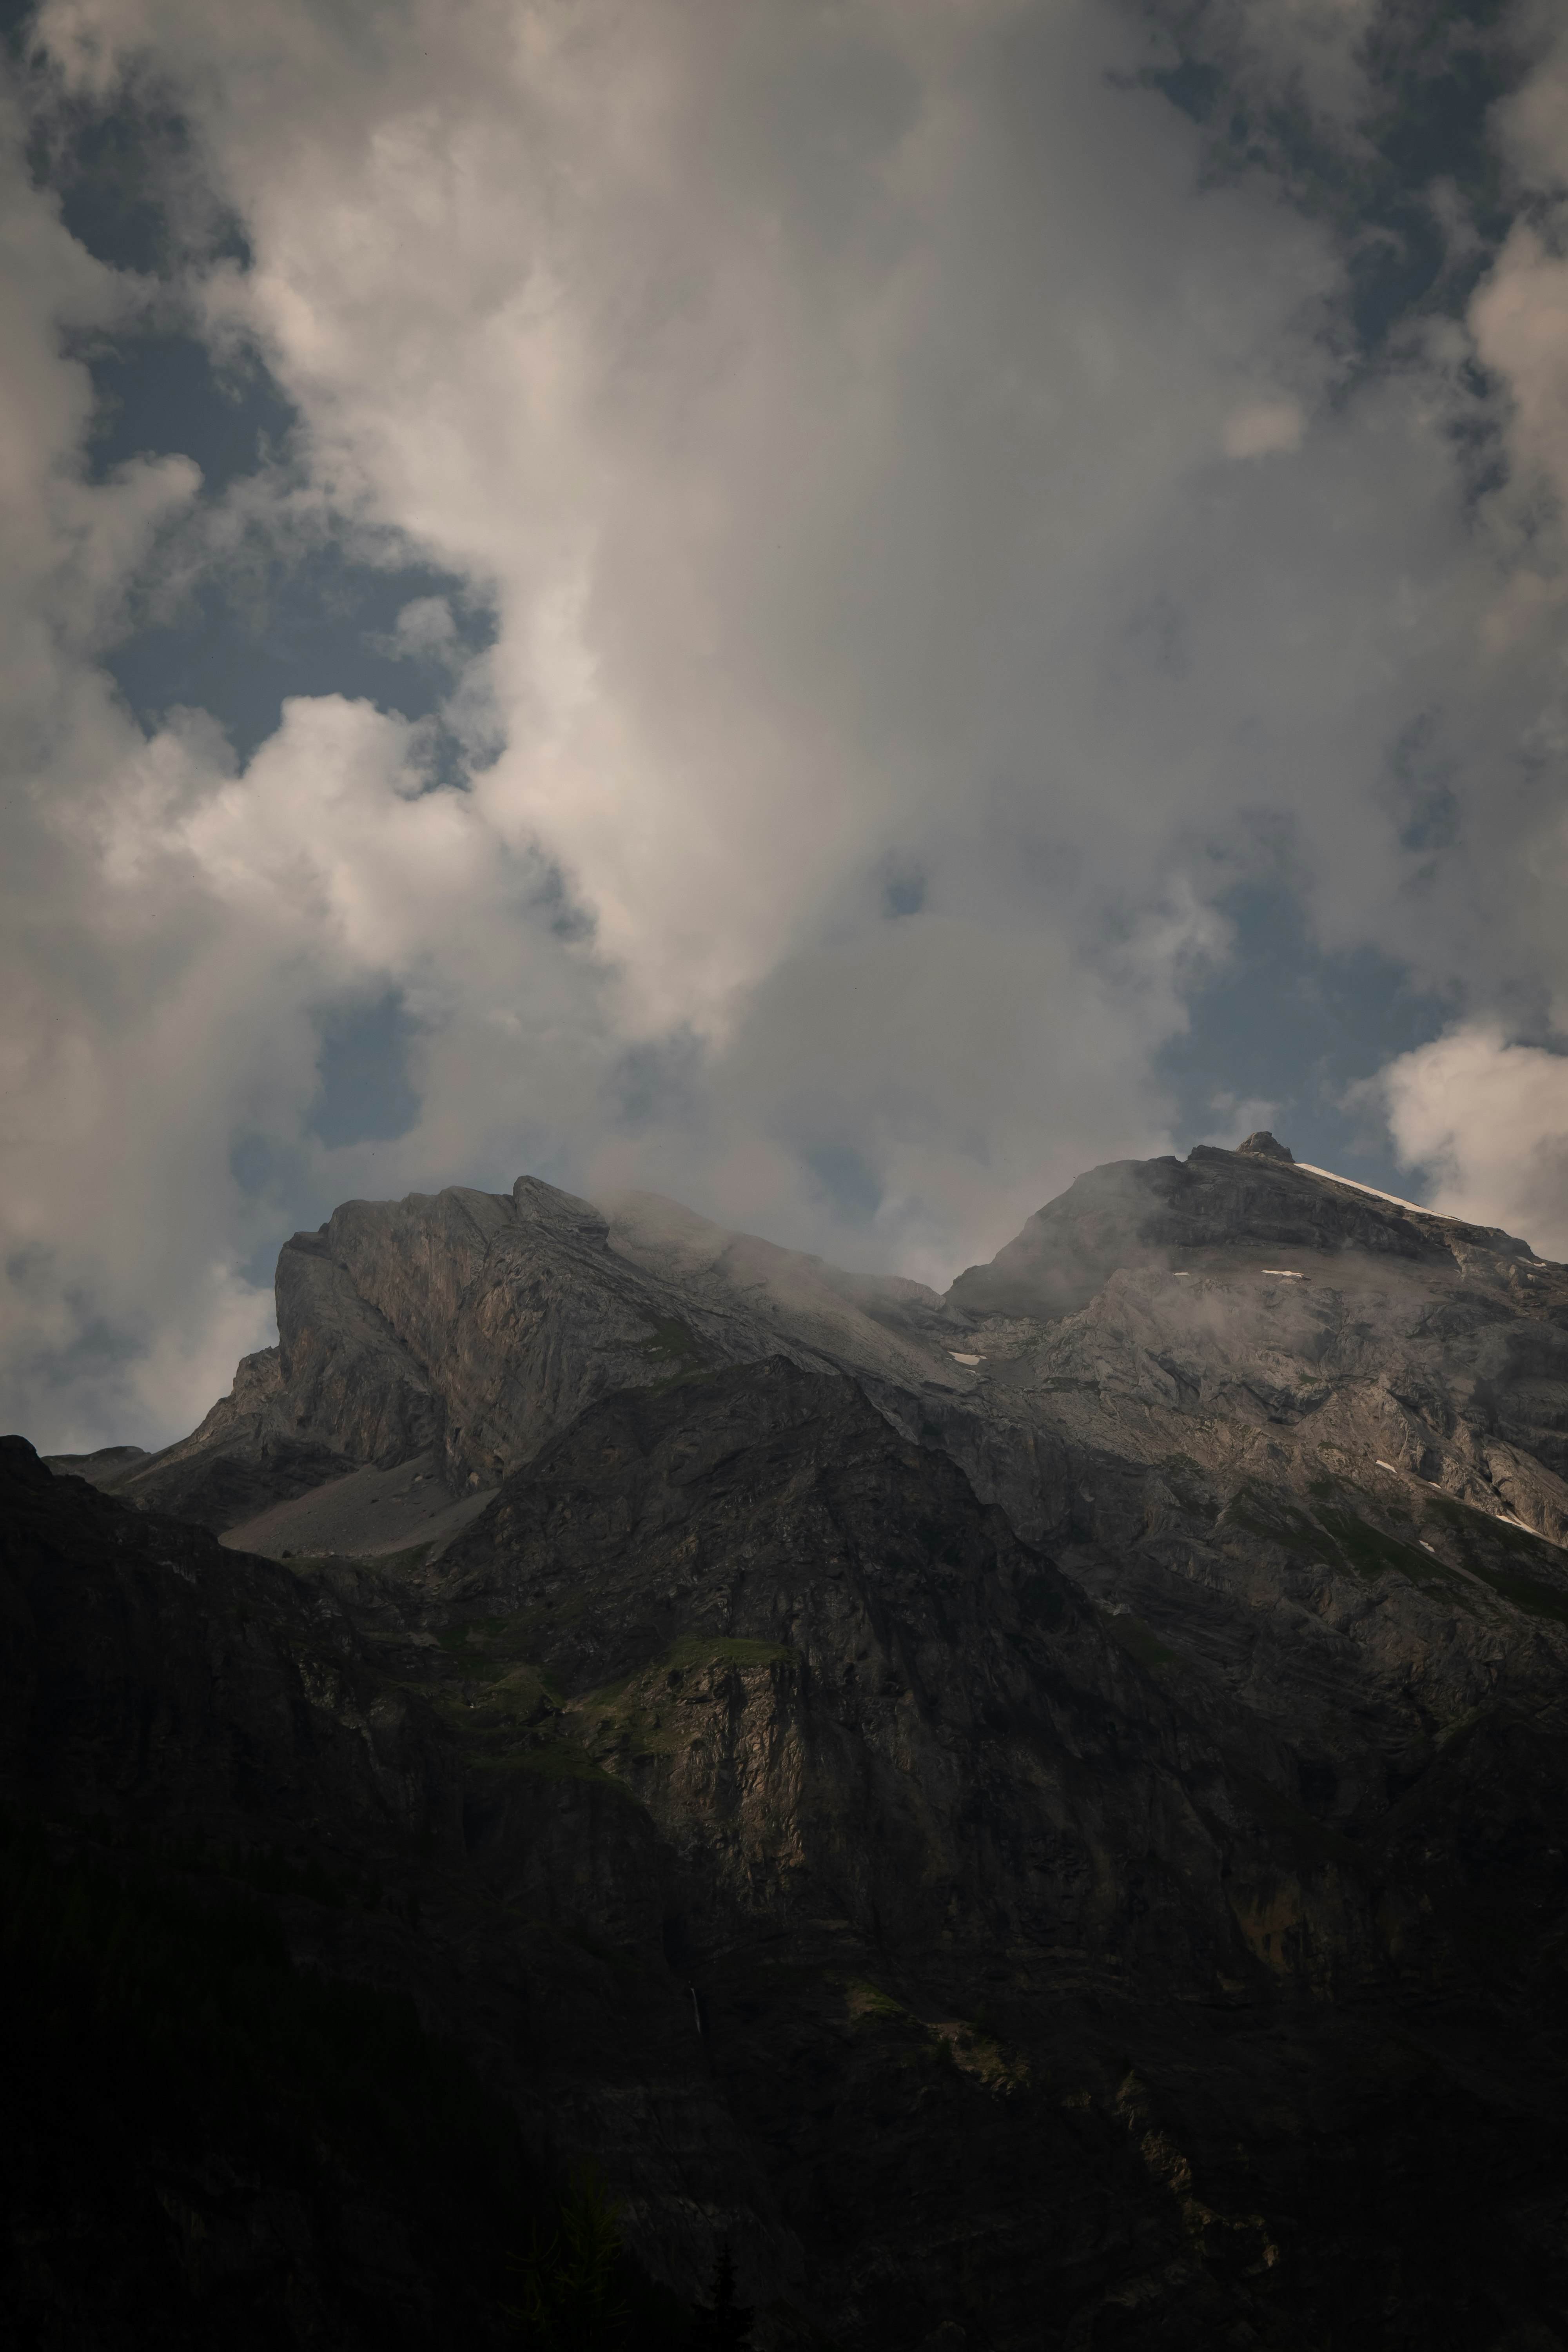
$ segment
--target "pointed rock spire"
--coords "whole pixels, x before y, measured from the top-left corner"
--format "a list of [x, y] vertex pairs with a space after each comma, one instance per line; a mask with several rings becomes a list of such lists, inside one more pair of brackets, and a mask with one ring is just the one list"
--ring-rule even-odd
[[1293, 1154], [1268, 1130], [1256, 1130], [1237, 1148], [1238, 1153], [1293, 1164]]

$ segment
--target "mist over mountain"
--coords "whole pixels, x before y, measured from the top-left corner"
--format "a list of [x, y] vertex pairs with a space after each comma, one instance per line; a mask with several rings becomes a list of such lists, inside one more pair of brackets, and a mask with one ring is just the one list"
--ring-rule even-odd
[[[505, 2342], [508, 2251], [588, 2162], [619, 2211], [629, 2342], [679, 2342], [727, 2248], [760, 2346], [883, 2347], [1510, 2347], [1568, 2342], [1563, 1966], [1568, 1945], [1568, 1271], [1516, 1240], [1306, 1168], [1261, 1133], [1239, 1147], [1095, 1168], [948, 1289], [847, 1273], [637, 1192], [588, 1202], [539, 1181], [345, 1205], [279, 1257], [278, 1339], [179, 1444], [49, 1460], [5, 1441], [5, 1866], [26, 1887], [14, 1966], [57, 1971], [66, 2019], [121, 2014], [61, 1922], [93, 1903], [142, 1957], [124, 2046], [189, 2053], [225, 2021], [216, 2090], [34, 2067], [12, 2099], [13, 2306], [40, 2346]], [[305, 2092], [313, 2002], [331, 1994], [362, 2074]], [[395, 2151], [374, 2105], [406, 2082], [422, 2120]], [[177, 2029], [169, 1983], [207, 1987]], [[267, 2038], [237, 1985], [269, 1985]]]

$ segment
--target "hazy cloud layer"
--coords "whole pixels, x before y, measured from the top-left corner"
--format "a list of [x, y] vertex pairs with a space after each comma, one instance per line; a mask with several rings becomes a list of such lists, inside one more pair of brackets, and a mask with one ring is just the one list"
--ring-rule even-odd
[[[51, 1442], [167, 1434], [194, 1419], [268, 1324], [263, 1261], [282, 1229], [348, 1195], [538, 1171], [580, 1187], [643, 1182], [783, 1239], [945, 1280], [1093, 1160], [1177, 1143], [1154, 1059], [1228, 948], [1226, 893], [1262, 877], [1296, 893], [1323, 949], [1378, 949], [1453, 1010], [1454, 1027], [1363, 1093], [1441, 1199], [1568, 1250], [1552, 1039], [1565, 1031], [1562, 508], [1568, 464], [1565, 55], [1544, 15], [1494, 28], [1522, 61], [1489, 135], [1502, 226], [1454, 181], [1415, 190], [1456, 294], [1403, 314], [1370, 362], [1353, 320], [1359, 236], [1311, 187], [1362, 170], [1384, 104], [1373, 2], [1216, 6], [1195, 18], [1207, 72], [1277, 133], [1220, 170], [1213, 133], [1164, 93], [1176, 54], [1155, 15], [1066, 0], [853, 0], [838, 7], [406, 0], [400, 5], [48, 0], [5, 115], [5, 620], [8, 1361], [16, 1422]], [[118, 633], [215, 580], [237, 594], [282, 552], [335, 546], [370, 565], [424, 562], [496, 617], [479, 654], [450, 594], [419, 593], [374, 638], [384, 660], [437, 681], [438, 710], [413, 720], [348, 694], [300, 696], [243, 766], [199, 708], [135, 724], [102, 669]], [[286, 450], [216, 496], [178, 455], [89, 480], [83, 339], [159, 306], [204, 337], [220, 369], [261, 362], [300, 420]], [[95, 263], [23, 168], [26, 131], [156, 90], [186, 117], [169, 264], [155, 283]], [[319, 1110], [323, 1037], [393, 1006], [416, 1123], [329, 1146]], [[1258, 1104], [1216, 1106], [1223, 1138]]]

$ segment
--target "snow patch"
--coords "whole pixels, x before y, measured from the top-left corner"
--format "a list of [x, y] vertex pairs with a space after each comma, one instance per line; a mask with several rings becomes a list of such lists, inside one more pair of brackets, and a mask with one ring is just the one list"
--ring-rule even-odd
[[1431, 1216], [1437, 1213], [1430, 1209], [1380, 1190], [1309, 1163], [1298, 1161], [1294, 1164], [1303, 1172], [1310, 1173], [1425, 1216]]

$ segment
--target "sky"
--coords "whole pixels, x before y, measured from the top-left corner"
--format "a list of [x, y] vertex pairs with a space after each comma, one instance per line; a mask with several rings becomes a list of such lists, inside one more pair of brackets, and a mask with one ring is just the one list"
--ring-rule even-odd
[[1300, 1158], [1568, 1254], [1568, 20], [1526, 0], [47, 0], [5, 14], [0, 70], [0, 774], [4, 781], [0, 1420], [51, 1449], [168, 1442], [226, 1390], [239, 1355], [269, 1343], [276, 1250], [342, 1201], [539, 1176], [593, 1196], [636, 1185], [839, 1263], [947, 1284], [1089, 1165], [1274, 1130]]

